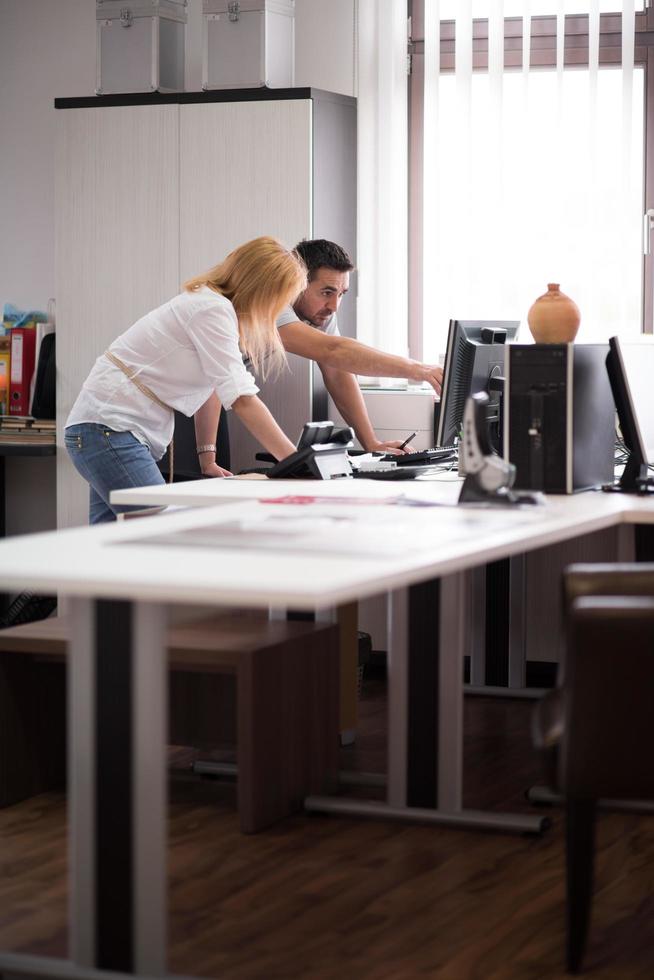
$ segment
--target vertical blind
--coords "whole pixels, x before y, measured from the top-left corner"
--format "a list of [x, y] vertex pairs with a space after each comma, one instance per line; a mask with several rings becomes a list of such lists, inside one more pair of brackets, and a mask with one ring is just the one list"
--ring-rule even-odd
[[358, 99], [358, 247], [359, 293], [357, 303], [357, 336], [361, 340], [395, 354], [407, 354], [407, 164], [407, 21], [405, 4], [396, 0], [359, 0], [357, 54]]
[[[449, 318], [518, 319], [525, 323], [529, 305], [553, 281], [576, 300], [582, 313], [580, 341], [605, 340], [611, 333], [636, 334], [641, 330], [644, 72], [634, 61], [635, 15], [643, 0], [425, 0], [424, 23], [422, 302], [422, 354], [428, 361], [443, 355]], [[407, 24], [405, 4], [396, 0], [357, 0], [358, 147], [359, 205], [357, 265], [359, 269], [358, 337], [392, 353], [407, 354]], [[621, 17], [621, 62], [607, 67], [600, 64], [600, 14], [610, 11]], [[566, 18], [588, 17], [588, 60], [566, 65]], [[505, 65], [505, 24], [508, 17], [521, 19], [521, 63]], [[542, 17], [555, 23], [555, 60], [545, 67], [542, 61]], [[481, 69], [475, 62], [475, 23], [481, 18], [487, 28], [488, 60]], [[442, 63], [441, 25], [448, 20], [454, 25], [454, 65]]]
[[[604, 340], [612, 333], [637, 333], [640, 329], [643, 96], [642, 73], [636, 79], [634, 62], [635, 0], [612, 0], [622, 17], [622, 60], [618, 67], [599, 68], [600, 9], [606, 10], [605, 0], [487, 0], [425, 1], [424, 90], [423, 355], [430, 360], [442, 355], [449, 318], [520, 319], [524, 324], [530, 303], [553, 281], [576, 300], [583, 314], [579, 340]], [[564, 68], [566, 13], [588, 14], [588, 65]], [[536, 12], [549, 15], [556, 24], [556, 62], [550, 69], [533, 63], [538, 43], [534, 30]], [[522, 16], [522, 67], [512, 71], [504, 67], [504, 18]], [[449, 13], [455, 25], [454, 72], [443, 72], [440, 51], [440, 23]], [[473, 58], [473, 17], [487, 18], [488, 66], [476, 71]]]

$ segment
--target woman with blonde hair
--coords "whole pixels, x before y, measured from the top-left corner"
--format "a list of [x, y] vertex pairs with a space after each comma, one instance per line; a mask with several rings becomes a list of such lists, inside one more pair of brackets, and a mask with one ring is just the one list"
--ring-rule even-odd
[[76, 468], [90, 486], [90, 524], [114, 520], [117, 513], [131, 508], [112, 506], [108, 500], [112, 490], [163, 483], [157, 463], [172, 439], [175, 409], [195, 419], [197, 450], [203, 474], [210, 476], [231, 475], [215, 463], [215, 441], [220, 408], [233, 409], [254, 437], [279, 460], [295, 450], [257, 394], [258, 388], [243, 362], [244, 355], [264, 374], [284, 363], [285, 357], [275, 324], [278, 314], [306, 287], [306, 270], [300, 258], [274, 238], [260, 237], [235, 248], [221, 263], [185, 283], [181, 293], [135, 322], [97, 359], [69, 415], [65, 429], [65, 445]]

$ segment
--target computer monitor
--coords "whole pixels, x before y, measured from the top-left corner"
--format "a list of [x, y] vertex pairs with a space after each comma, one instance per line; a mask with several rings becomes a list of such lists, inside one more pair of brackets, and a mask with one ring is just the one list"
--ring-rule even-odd
[[625, 491], [647, 490], [648, 485], [648, 466], [654, 463], [654, 342], [622, 342], [615, 336], [609, 340], [609, 352], [606, 363], [623, 439], [629, 454], [619, 485]]
[[440, 446], [452, 445], [461, 432], [466, 399], [471, 395], [482, 392], [489, 395], [488, 416], [490, 438], [495, 450], [500, 452], [501, 418], [501, 399], [503, 390], [505, 345], [516, 337], [520, 321], [473, 321], [451, 320], [449, 326], [443, 381], [436, 437], [436, 444]]

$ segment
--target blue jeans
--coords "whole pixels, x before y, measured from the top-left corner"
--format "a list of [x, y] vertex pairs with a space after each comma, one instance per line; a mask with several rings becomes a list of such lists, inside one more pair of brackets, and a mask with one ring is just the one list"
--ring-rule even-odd
[[90, 484], [90, 498], [89, 521], [91, 525], [115, 520], [118, 513], [140, 509], [136, 507], [112, 505], [108, 501], [112, 490], [161, 484], [165, 482], [148, 447], [137, 440], [130, 431], [119, 432], [97, 423], [82, 423], [68, 426], [64, 432], [66, 449], [77, 471]]

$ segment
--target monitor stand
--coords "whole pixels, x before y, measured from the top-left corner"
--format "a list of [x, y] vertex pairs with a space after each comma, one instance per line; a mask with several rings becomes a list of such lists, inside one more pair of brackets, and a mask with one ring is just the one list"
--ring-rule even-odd
[[654, 491], [654, 477], [649, 476], [648, 465], [640, 461], [637, 453], [632, 451], [629, 455], [622, 474], [618, 481], [612, 484], [606, 484], [601, 487], [604, 492], [628, 493], [646, 494]]

